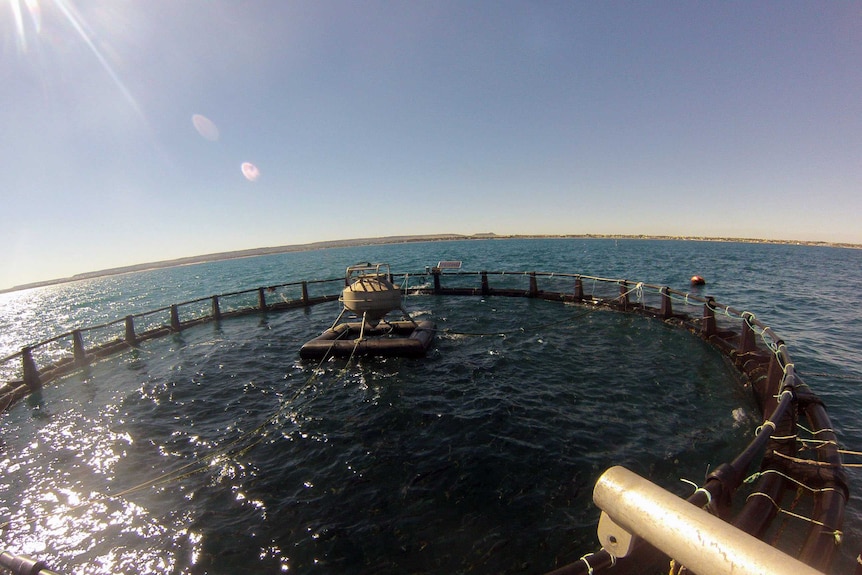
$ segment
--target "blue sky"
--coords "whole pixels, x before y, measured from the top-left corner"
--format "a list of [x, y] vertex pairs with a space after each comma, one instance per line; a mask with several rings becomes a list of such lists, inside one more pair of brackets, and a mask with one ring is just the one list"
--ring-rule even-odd
[[[862, 243], [862, 5], [858, 2], [527, 2], [487, 1], [382, 2], [183, 0], [0, 0], [0, 195], [0, 288], [105, 268], [229, 250], [368, 236], [444, 233], [553, 234], [653, 234], [744, 237]], [[247, 179], [240, 166], [247, 161], [259, 169], [257, 180]]]

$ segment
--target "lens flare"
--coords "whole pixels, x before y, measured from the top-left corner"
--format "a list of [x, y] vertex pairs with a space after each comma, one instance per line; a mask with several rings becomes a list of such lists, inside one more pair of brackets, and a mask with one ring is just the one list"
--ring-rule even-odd
[[198, 114], [194, 114], [192, 117], [192, 123], [197, 132], [204, 138], [210, 141], [217, 141], [220, 135], [219, 130], [215, 123], [205, 116]]
[[259, 169], [253, 164], [249, 162], [243, 162], [241, 166], [241, 170], [245, 178], [252, 182], [257, 181], [260, 175]]

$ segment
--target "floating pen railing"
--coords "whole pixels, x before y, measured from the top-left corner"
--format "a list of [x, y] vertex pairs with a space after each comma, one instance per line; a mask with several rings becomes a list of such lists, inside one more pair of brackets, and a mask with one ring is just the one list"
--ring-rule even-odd
[[[751, 314], [716, 303], [714, 299], [641, 282], [568, 273], [497, 271], [465, 272], [435, 270], [426, 273], [396, 274], [394, 278], [406, 278], [405, 293], [522, 297], [604, 306], [625, 311], [640, 312], [666, 320], [675, 320], [706, 339], [711, 339], [727, 353], [759, 363], [766, 361], [773, 351], [778, 352], [783, 363], [791, 363], [778, 337]], [[180, 331], [199, 324], [262, 311], [272, 312], [314, 305], [337, 299], [344, 278], [334, 278], [281, 284], [203, 297], [128, 316], [98, 325], [79, 328], [36, 343], [27, 344], [20, 351], [0, 360], [0, 376], [5, 382], [0, 388], [0, 408], [5, 408], [31, 391], [100, 359], [128, 349], [145, 341]], [[692, 315], [678, 310], [694, 307], [703, 307], [702, 315]], [[422, 287], [410, 287], [409, 281], [421, 277]]]
[[[712, 297], [626, 279], [614, 279], [567, 273], [491, 271], [470, 272], [434, 269], [422, 273], [393, 275], [393, 279], [407, 295], [521, 297], [606, 308], [649, 316], [685, 328], [717, 348], [730, 359], [752, 389], [764, 422], [754, 441], [733, 462], [720, 466], [708, 476], [707, 483], [688, 499], [700, 505], [710, 505], [717, 514], [730, 514], [730, 499], [766, 443], [767, 457], [763, 458], [754, 494], [736, 517], [735, 524], [747, 533], [763, 534], [777, 513], [781, 494], [798, 481], [804, 481], [817, 499], [811, 528], [801, 548], [800, 559], [822, 570], [828, 567], [835, 550], [848, 491], [836, 438], [822, 404], [799, 377], [783, 340], [752, 313], [721, 304]], [[148, 340], [178, 332], [208, 322], [257, 313], [278, 312], [337, 300], [345, 280], [341, 278], [295, 282], [203, 297], [68, 332], [24, 347], [18, 352], [0, 360], [0, 378], [7, 380], [0, 388], [0, 411], [46, 384], [101, 359], [132, 348]], [[808, 420], [811, 434], [817, 438], [816, 466], [797, 461], [796, 422], [800, 415]], [[591, 573], [617, 561], [601, 550], [565, 568], [567, 573]]]

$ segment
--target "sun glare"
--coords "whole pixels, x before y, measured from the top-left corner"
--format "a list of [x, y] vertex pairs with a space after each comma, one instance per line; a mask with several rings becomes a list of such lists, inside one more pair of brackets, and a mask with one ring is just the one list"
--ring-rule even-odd
[[[51, 28], [49, 39], [59, 37], [69, 42], [78, 41], [83, 43], [96, 60], [101, 68], [120, 91], [127, 102], [139, 116], [143, 116], [137, 101], [99, 48], [98, 43], [105, 45], [105, 39], [100, 37], [85, 19], [72, 0], [23, 0], [8, 0], [12, 19], [16, 47], [20, 55], [28, 54], [37, 47], [48, 50], [53, 42], [37, 43], [43, 31], [43, 21], [49, 24], [46, 28]], [[98, 37], [99, 43], [93, 40]], [[56, 21], [57, 25], [49, 25]]]
[[71, 3], [67, 0], [53, 0], [54, 4], [58, 7], [79, 37], [91, 51], [101, 66], [113, 81], [130, 105], [139, 115], [144, 117], [135, 99], [95, 44], [86, 29], [80, 15]]
[[8, 0], [11, 10], [15, 28], [15, 36], [17, 47], [20, 52], [27, 52], [28, 48], [27, 36], [28, 34], [25, 22], [24, 11], [21, 4], [28, 14], [33, 31], [37, 36], [41, 30], [41, 11], [37, 0]]

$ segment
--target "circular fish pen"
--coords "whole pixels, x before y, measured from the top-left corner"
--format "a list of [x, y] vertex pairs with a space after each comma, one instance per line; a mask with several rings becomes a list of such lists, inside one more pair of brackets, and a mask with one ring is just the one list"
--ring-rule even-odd
[[[155, 555], [142, 571], [232, 571], [254, 557], [262, 570], [363, 572], [448, 571], [589, 573], [615, 566], [612, 573], [641, 572], [648, 561], [667, 570], [668, 560], [644, 544], [624, 558], [572, 537], [565, 525], [593, 531], [599, 513], [586, 502], [596, 477], [612, 464], [623, 464], [659, 483], [668, 483], [695, 451], [709, 450], [722, 458], [710, 470], [690, 469], [679, 495], [825, 572], [837, 548], [847, 491], [838, 445], [822, 404], [798, 377], [784, 342], [754, 316], [706, 298], [638, 282], [567, 274], [433, 271], [396, 277], [415, 316], [431, 315], [437, 323], [437, 342], [425, 360], [381, 359], [355, 364], [337, 361], [303, 364], [293, 361], [303, 340], [331, 318], [337, 280], [295, 283], [200, 299], [33, 344], [5, 361], [21, 367], [4, 395], [6, 405], [62, 375], [88, 369], [85, 385], [97, 406], [107, 391], [91, 383], [114, 374], [100, 358], [124, 351], [122, 370], [138, 373], [143, 382], [120, 400], [116, 418], [131, 410], [163, 414], [151, 426], [173, 419], [183, 422], [185, 431], [152, 429], [141, 419], [113, 441], [126, 444], [124, 460], [110, 464], [130, 469], [98, 490], [64, 469], [77, 467], [71, 451], [54, 462], [70, 484], [67, 493], [45, 503], [28, 490], [7, 523], [7, 533], [22, 534], [31, 519], [47, 526], [33, 531], [49, 537], [52, 513], [73, 515], [96, 532], [106, 517], [118, 516], [132, 525], [139, 516], [169, 516], [172, 522], [143, 520], [137, 534], [147, 527], [176, 563], [160, 566]], [[212, 371], [240, 372], [254, 362], [280, 364], [286, 385], [250, 385], [255, 402], [247, 405], [222, 389], [196, 393], [186, 387], [205, 388]], [[187, 379], [155, 364], [144, 344], [160, 336], [195, 370]], [[229, 349], [233, 334], [254, 317], [280, 337], [261, 337], [254, 349]], [[519, 542], [501, 535], [495, 524], [520, 516], [522, 534], [549, 559], [517, 562], [526, 552]], [[673, 411], [667, 418], [644, 423], [629, 405], [632, 394], [653, 397], [657, 412]], [[719, 396], [742, 411], [712, 417], [695, 402], [706, 394]], [[614, 460], [614, 446], [639, 441], [650, 463]], [[206, 528], [214, 520], [230, 523], [221, 513], [252, 519], [241, 533]], [[184, 501], [212, 500], [215, 516], [184, 516]], [[629, 335], [630, 346], [607, 350], [601, 342], [607, 331]], [[733, 390], [716, 383], [715, 366], [734, 365]], [[284, 459], [283, 474], [262, 476], [258, 460]], [[804, 530], [784, 527], [789, 509], [810, 521]], [[116, 547], [133, 549], [132, 534], [115, 525]], [[321, 513], [319, 501], [336, 497], [344, 512]], [[695, 353], [714, 354], [712, 367], [684, 361]], [[167, 454], [158, 470], [146, 456], [155, 448]], [[154, 432], [171, 437], [156, 448], [145, 439]], [[146, 478], [132, 471], [135, 460], [148, 461]], [[484, 343], [467, 355], [455, 354], [476, 338]], [[315, 447], [301, 458], [290, 455], [296, 444]], [[163, 533], [164, 523], [182, 527], [181, 538]], [[194, 420], [194, 414], [211, 413], [211, 429]], [[55, 545], [44, 540], [44, 557], [50, 561]], [[745, 393], [757, 413], [756, 422], [747, 413]], [[433, 429], [447, 440], [422, 441]], [[745, 447], [747, 426], [757, 430], [754, 440]], [[324, 479], [315, 470], [334, 468], [337, 474]], [[98, 450], [100, 446], [78, 445], [79, 454]], [[516, 374], [503, 385], [497, 379], [500, 372]], [[707, 427], [689, 424], [694, 412]], [[92, 424], [101, 416], [94, 412], [83, 417]], [[215, 330], [188, 329], [211, 322]], [[635, 360], [619, 372], [623, 357]]]

